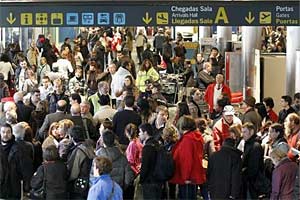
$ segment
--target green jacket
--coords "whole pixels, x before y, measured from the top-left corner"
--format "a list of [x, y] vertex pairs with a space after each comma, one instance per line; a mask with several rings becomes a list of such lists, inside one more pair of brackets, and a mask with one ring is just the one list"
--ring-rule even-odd
[[159, 73], [152, 67], [147, 71], [139, 71], [137, 75], [136, 84], [136, 85], [141, 92], [145, 92], [146, 87], [145, 82], [147, 80], [149, 80], [154, 81], [154, 82], [159, 80]]

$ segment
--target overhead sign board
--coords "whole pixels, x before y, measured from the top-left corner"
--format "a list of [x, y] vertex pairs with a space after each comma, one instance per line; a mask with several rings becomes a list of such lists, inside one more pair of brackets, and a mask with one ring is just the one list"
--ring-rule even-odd
[[123, 2], [80, 2], [68, 3], [64, 2], [50, 3], [38, 2], [0, 3], [0, 26], [4, 27], [13, 26], [17, 27], [22, 26], [101, 26], [105, 25], [110, 26], [188, 26], [210, 26], [214, 25], [227, 26], [261, 26], [270, 25], [277, 26], [281, 25], [288, 26], [300, 26], [300, 20], [299, 13], [300, 7], [299, 2], [291, 1], [282, 2], [274, 1], [257, 1], [251, 2], [247, 1], [239, 2], [190, 2], [186, 1], [182, 3], [174, 2], [148, 2], [140, 3], [121, 1]]

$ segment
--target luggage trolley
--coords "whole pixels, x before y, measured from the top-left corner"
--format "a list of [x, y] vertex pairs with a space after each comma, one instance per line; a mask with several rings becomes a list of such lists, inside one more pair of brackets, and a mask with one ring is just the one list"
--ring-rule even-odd
[[162, 88], [161, 92], [166, 98], [168, 102], [169, 103], [174, 104], [178, 103], [176, 102], [181, 99], [183, 94], [183, 86], [184, 80], [183, 76], [182, 76], [178, 74], [161, 74], [160, 83]]

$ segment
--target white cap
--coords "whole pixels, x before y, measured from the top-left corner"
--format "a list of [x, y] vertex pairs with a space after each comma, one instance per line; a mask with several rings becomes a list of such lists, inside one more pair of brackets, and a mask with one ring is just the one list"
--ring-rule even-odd
[[226, 115], [234, 115], [235, 113], [234, 107], [230, 105], [226, 105], [223, 110], [223, 114]]

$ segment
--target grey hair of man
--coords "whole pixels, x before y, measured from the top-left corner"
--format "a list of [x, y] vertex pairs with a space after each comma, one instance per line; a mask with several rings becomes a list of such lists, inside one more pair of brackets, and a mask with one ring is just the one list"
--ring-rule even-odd
[[18, 123], [14, 126], [13, 127], [13, 135], [15, 136], [16, 140], [23, 140], [25, 136], [25, 130], [21, 121], [20, 123]]

